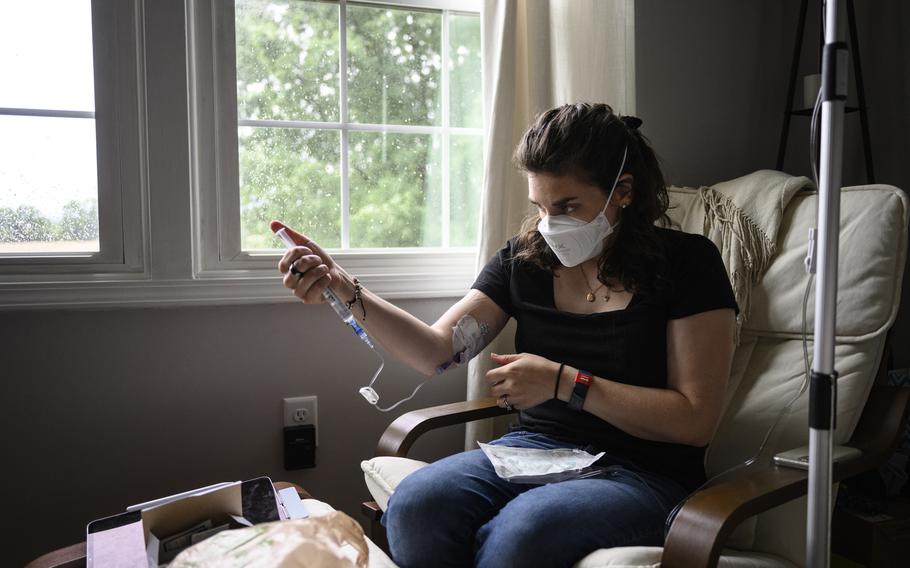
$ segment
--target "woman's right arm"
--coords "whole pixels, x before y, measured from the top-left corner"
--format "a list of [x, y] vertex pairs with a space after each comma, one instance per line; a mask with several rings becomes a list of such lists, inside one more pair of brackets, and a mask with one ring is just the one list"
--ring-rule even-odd
[[[439, 366], [450, 361], [456, 353], [453, 343], [453, 329], [462, 316], [469, 315], [475, 319], [482, 334], [477, 344], [475, 355], [497, 336], [508, 320], [507, 314], [487, 296], [478, 290], [471, 290], [460, 300], [452, 306], [432, 325], [427, 324], [403, 310], [363, 288], [362, 297], [368, 318], [362, 318], [362, 313], [354, 306], [355, 316], [371, 337], [378, 341], [386, 351], [426, 376], [434, 375]], [[353, 286], [346, 286], [342, 289], [349, 292], [346, 296], [343, 290], [340, 297], [353, 297]]]
[[[463, 316], [470, 315], [477, 323], [474, 329], [482, 333], [475, 345], [477, 353], [497, 336], [508, 320], [506, 312], [479, 290], [471, 290], [460, 300], [451, 307], [434, 324], [429, 325], [361, 286], [362, 310], [359, 301], [352, 309], [352, 313], [374, 341], [379, 343], [387, 352], [426, 376], [435, 374], [437, 367], [451, 360], [455, 354], [453, 343], [453, 329]], [[288, 232], [299, 246], [286, 252], [279, 264], [279, 269], [284, 275], [284, 285], [306, 303], [323, 303], [322, 293], [329, 287], [343, 301], [354, 297], [354, 279], [314, 242], [288, 228]], [[285, 225], [272, 223], [273, 232]], [[299, 275], [290, 271], [293, 264]]]

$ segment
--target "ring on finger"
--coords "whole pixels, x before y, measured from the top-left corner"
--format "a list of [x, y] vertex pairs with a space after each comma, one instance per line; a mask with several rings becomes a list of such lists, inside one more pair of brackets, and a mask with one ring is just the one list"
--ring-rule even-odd
[[302, 271], [300, 267], [304, 264], [305, 257], [298, 257], [291, 265], [290, 272], [301, 278], [308, 269], [303, 267]]
[[506, 409], [506, 410], [510, 412], [514, 410], [514, 406], [510, 403], [508, 399], [508, 395], [503, 395], [499, 398], [502, 403], [502, 407]]

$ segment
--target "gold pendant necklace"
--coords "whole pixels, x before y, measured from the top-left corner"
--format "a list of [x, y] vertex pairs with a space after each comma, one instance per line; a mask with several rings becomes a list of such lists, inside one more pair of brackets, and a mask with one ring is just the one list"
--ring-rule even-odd
[[[591, 288], [586, 274], [584, 270], [583, 264], [578, 265], [580, 266], [582, 272], [586, 286], [588, 287], [589, 291], [586, 295], [586, 300], [589, 302], [594, 302], [596, 299], [596, 292], [605, 286], [603, 282], [595, 289]], [[609, 287], [607, 289], [604, 296], [604, 301], [607, 302], [609, 301], [611, 296]]]

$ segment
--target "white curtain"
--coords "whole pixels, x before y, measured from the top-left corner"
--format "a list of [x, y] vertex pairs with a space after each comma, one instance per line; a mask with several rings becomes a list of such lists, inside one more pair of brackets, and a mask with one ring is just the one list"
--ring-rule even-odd
[[[482, 13], [484, 96], [487, 131], [481, 233], [477, 271], [515, 234], [528, 210], [526, 179], [512, 166], [512, 154], [523, 133], [537, 114], [549, 108], [571, 102], [606, 102], [621, 114], [634, 114], [634, 21], [633, 0], [485, 0]], [[491, 396], [483, 376], [491, 367], [489, 352], [514, 353], [514, 325], [513, 321], [488, 348], [471, 362], [468, 375], [467, 396], [468, 400]], [[509, 420], [473, 422], [467, 425], [466, 448], [474, 448], [477, 440], [484, 441], [502, 433]]]

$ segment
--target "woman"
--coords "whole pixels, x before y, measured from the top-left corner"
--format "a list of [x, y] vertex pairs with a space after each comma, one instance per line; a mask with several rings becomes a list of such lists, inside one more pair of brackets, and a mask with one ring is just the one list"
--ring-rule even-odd
[[[363, 289], [360, 296], [369, 318], [361, 322], [386, 350], [429, 376], [448, 361], [467, 359], [493, 339], [511, 317], [517, 318], [516, 354], [491, 355], [497, 366], [485, 376], [502, 407], [519, 409], [519, 428], [492, 444], [541, 449], [574, 448], [607, 453], [596, 465], [603, 466], [601, 475], [543, 484], [516, 484], [499, 478], [480, 449], [454, 455], [422, 468], [403, 480], [391, 498], [384, 519], [394, 560], [401, 566], [569, 566], [597, 548], [662, 544], [665, 518], [675, 505], [704, 481], [703, 455], [718, 422], [732, 357], [736, 303], [717, 248], [706, 238], [667, 229], [668, 196], [654, 152], [639, 131], [640, 119], [618, 116], [605, 104], [573, 104], [544, 112], [525, 134], [516, 151], [516, 165], [528, 175], [528, 198], [537, 210], [510, 241], [489, 261], [467, 295], [429, 326]], [[318, 303], [327, 285], [342, 298], [355, 298], [355, 282], [314, 243], [300, 237], [301, 246], [286, 253], [279, 265], [286, 286], [307, 303]], [[477, 341], [464, 340], [465, 329], [474, 330]]]

